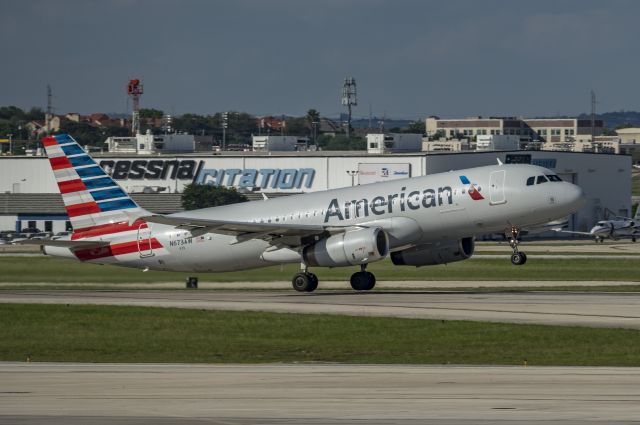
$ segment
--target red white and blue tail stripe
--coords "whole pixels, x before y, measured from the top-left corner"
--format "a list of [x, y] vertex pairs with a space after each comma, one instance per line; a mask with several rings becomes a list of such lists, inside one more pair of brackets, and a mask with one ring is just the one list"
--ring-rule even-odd
[[62, 195], [65, 208], [72, 226], [76, 232], [118, 222], [127, 222], [132, 223], [136, 218], [149, 214], [138, 206], [117, 184], [84, 150], [73, 138], [66, 134], [44, 137], [43, 143], [59, 188]]

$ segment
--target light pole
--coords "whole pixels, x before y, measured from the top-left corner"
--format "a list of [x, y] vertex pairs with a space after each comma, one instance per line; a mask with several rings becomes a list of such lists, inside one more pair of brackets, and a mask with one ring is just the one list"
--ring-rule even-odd
[[351, 186], [354, 186], [355, 184], [355, 177], [358, 173], [360, 171], [356, 170], [346, 170], [346, 172], [351, 178]]
[[317, 145], [317, 127], [318, 123], [317, 121], [313, 121], [312, 123], [313, 133], [313, 144], [316, 145]]
[[10, 133], [7, 135], [9, 139], [9, 154], [12, 155], [12, 139], [13, 135], [14, 134]]
[[224, 112], [222, 115], [222, 126], [223, 134], [222, 147], [222, 151], [224, 151], [226, 146], [226, 130], [228, 126], [228, 112]]

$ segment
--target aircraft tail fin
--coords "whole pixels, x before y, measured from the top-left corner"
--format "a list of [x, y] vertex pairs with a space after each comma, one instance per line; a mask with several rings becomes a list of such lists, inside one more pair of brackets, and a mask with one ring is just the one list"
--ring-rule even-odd
[[106, 225], [125, 221], [132, 223], [139, 217], [150, 214], [135, 203], [131, 198], [85, 151], [72, 137], [66, 134], [44, 137], [42, 141], [59, 188], [70, 221], [75, 232], [93, 228], [97, 226]]
[[636, 213], [633, 218], [636, 220], [639, 220], [640, 218], [640, 204], [637, 206]]

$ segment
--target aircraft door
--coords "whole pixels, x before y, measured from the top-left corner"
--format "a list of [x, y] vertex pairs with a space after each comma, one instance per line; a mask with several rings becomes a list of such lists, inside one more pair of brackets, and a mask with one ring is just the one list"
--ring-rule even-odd
[[137, 244], [139, 253], [141, 258], [153, 256], [152, 240], [151, 235], [151, 229], [145, 222], [138, 227], [137, 240]]
[[498, 171], [493, 171], [490, 176], [490, 205], [497, 205], [506, 203], [504, 188], [506, 170], [500, 170]]

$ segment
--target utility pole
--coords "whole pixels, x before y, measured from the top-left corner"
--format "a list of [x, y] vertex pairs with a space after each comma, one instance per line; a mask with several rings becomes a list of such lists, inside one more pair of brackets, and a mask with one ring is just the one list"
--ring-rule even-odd
[[346, 135], [349, 140], [350, 137], [351, 124], [352, 114], [352, 106], [357, 106], [357, 102], [356, 83], [354, 77], [347, 77], [344, 81], [342, 95], [342, 105], [347, 107], [348, 113], [348, 117], [346, 131]]
[[591, 90], [591, 135], [592, 145], [595, 151], [597, 148], [599, 152], [599, 150], [596, 144], [595, 137], [595, 127], [596, 105], [596, 96], [594, 90]]
[[45, 117], [46, 133], [48, 136], [51, 132], [51, 120], [53, 116], [52, 93], [52, 91], [50, 85], [47, 85], [47, 107]]

